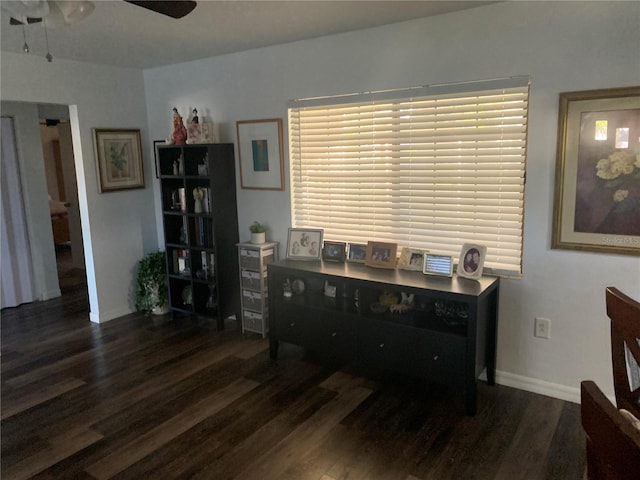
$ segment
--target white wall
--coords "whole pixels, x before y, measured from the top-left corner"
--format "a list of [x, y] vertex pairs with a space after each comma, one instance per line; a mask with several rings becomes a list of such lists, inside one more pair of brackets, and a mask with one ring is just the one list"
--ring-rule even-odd
[[[185, 117], [192, 108], [220, 123], [221, 141], [236, 142], [235, 122], [239, 120], [281, 117], [286, 124], [286, 101], [295, 98], [530, 74], [531, 86], [524, 248], [524, 278], [502, 281], [498, 349], [498, 382], [577, 401], [579, 381], [588, 377], [598, 382], [607, 393], [612, 393], [609, 329], [604, 307], [604, 288], [613, 284], [635, 298], [640, 298], [640, 259], [636, 257], [550, 249], [552, 218], [558, 99], [559, 92], [635, 85], [640, 84], [639, 56], [640, 48], [640, 2], [511, 2], [488, 5], [465, 11], [357, 32], [320, 38], [144, 71], [149, 128], [152, 138], [165, 138], [170, 132], [170, 111], [175, 105]], [[260, 192], [238, 188], [240, 240], [249, 239], [248, 225], [255, 219], [268, 223], [270, 238], [285, 243], [290, 220], [287, 158], [287, 190], [283, 192]], [[550, 340], [533, 338], [533, 321], [537, 315], [552, 319]]]
[[[2, 52], [0, 78], [2, 85], [3, 115], [5, 101], [31, 102], [22, 106], [28, 110], [35, 103], [50, 103], [70, 105], [69, 111], [73, 130], [75, 163], [90, 302], [90, 320], [97, 322], [106, 321], [134, 311], [132, 296], [136, 263], [144, 254], [157, 250], [157, 227], [155, 223], [153, 189], [150, 185], [155, 178], [152, 152], [146, 126], [147, 120], [142, 70], [117, 68], [72, 62], [56, 59], [52, 63], [35, 56]], [[95, 161], [92, 129], [106, 127], [141, 128], [146, 188], [99, 194]], [[48, 249], [53, 250], [41, 148], [38, 140], [37, 147], [40, 152], [37, 162], [32, 156], [24, 156], [20, 159], [26, 170], [31, 170], [39, 162], [39, 170], [28, 176], [29, 189], [43, 192], [42, 199], [34, 202], [27, 216], [30, 227], [43, 241], [32, 245], [35, 269], [40, 268], [49, 278], [53, 276], [57, 285], [55, 257], [50, 262]]]

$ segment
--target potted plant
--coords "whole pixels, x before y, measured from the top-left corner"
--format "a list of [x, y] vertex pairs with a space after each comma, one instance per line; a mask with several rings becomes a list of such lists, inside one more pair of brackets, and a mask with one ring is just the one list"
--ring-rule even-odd
[[165, 252], [157, 252], [148, 254], [138, 262], [138, 269], [136, 282], [135, 305], [136, 309], [144, 311], [146, 316], [152, 314], [159, 315], [168, 313], [169, 309], [168, 304], [168, 293], [166, 279]]
[[258, 244], [265, 243], [265, 237], [266, 227], [257, 221], [254, 221], [252, 225], [251, 224], [249, 228], [251, 233], [251, 243]]

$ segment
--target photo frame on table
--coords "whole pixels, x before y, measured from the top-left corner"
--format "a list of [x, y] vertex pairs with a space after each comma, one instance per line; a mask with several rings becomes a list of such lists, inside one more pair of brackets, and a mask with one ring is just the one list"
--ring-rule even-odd
[[348, 252], [346, 261], [350, 263], [365, 263], [367, 251], [367, 244], [353, 243], [348, 243]]
[[297, 260], [320, 260], [322, 251], [323, 239], [323, 229], [289, 228], [288, 232], [287, 253], [287, 258]]
[[346, 257], [346, 243], [344, 242], [324, 241], [322, 256], [323, 261], [344, 262]]
[[424, 254], [424, 261], [423, 272], [425, 275], [429, 275], [447, 277], [453, 277], [453, 257], [449, 255], [428, 252]]
[[559, 110], [552, 248], [636, 255], [640, 254], [640, 127], [640, 87], [621, 88], [560, 93]]
[[479, 279], [482, 275], [483, 267], [487, 250], [486, 246], [478, 245], [469, 243], [465, 243], [462, 247], [456, 271], [456, 274], [460, 277], [472, 279]]
[[237, 121], [238, 156], [240, 165], [241, 189], [272, 190], [284, 190], [284, 163], [282, 119], [265, 119], [263, 120], [253, 120]]
[[377, 242], [370, 242], [367, 243], [367, 252], [365, 260], [365, 265], [373, 267], [386, 268], [395, 269], [396, 265], [397, 244], [393, 243]]
[[403, 246], [400, 257], [398, 261], [398, 268], [400, 269], [414, 271], [423, 271], [424, 255], [429, 250], [404, 247]]
[[160, 178], [159, 156], [159, 152], [158, 148], [160, 145], [164, 145], [166, 144], [166, 140], [154, 140], [153, 142], [154, 152], [154, 156], [155, 174], [156, 178]]
[[141, 146], [141, 137], [139, 129], [104, 129], [94, 128], [93, 130], [99, 192], [103, 193], [121, 190], [144, 188], [143, 160]]

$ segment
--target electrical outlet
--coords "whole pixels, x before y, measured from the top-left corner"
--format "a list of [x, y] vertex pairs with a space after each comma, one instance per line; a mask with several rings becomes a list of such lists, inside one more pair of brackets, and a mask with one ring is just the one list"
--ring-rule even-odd
[[550, 319], [544, 318], [536, 317], [534, 327], [534, 336], [539, 338], [550, 339]]

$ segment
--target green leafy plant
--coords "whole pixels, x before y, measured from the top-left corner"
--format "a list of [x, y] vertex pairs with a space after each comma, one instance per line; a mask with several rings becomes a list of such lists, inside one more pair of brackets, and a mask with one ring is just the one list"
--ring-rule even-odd
[[138, 262], [138, 269], [136, 282], [135, 305], [136, 309], [145, 312], [145, 315], [150, 315], [154, 308], [165, 306], [168, 301], [168, 293], [166, 279], [165, 252], [156, 252], [148, 254]]
[[257, 221], [254, 221], [252, 225], [249, 226], [250, 232], [253, 233], [262, 233], [266, 232], [266, 227]]

